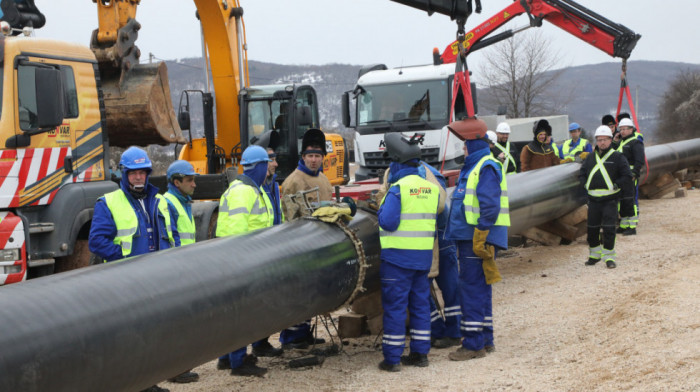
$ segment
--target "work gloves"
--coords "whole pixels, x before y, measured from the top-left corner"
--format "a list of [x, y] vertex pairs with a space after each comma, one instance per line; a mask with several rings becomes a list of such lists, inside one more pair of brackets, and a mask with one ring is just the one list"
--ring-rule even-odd
[[564, 164], [567, 163], [572, 162], [575, 160], [572, 158], [568, 157], [564, 159], [562, 159], [560, 160], [560, 164]]
[[341, 219], [345, 221], [350, 221], [352, 218], [352, 211], [350, 207], [346, 206], [327, 206], [319, 208], [313, 212], [312, 216], [317, 218], [322, 221], [330, 223], [333, 223]]
[[580, 160], [585, 160], [587, 157], [589, 153], [584, 151], [579, 154], [579, 157], [582, 159]]
[[501, 281], [502, 279], [495, 262], [495, 249], [493, 245], [486, 244], [486, 239], [489, 233], [489, 230], [480, 230], [474, 227], [473, 242], [473, 250], [474, 254], [482, 259], [482, 266], [487, 284], [492, 284]]

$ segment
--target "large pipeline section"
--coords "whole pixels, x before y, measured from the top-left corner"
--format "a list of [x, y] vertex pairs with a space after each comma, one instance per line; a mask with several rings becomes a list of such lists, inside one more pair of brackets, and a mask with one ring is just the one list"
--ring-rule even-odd
[[[11, 285], [0, 289], [0, 391], [137, 391], [315, 315], [335, 310], [347, 300], [357, 285], [360, 266], [354, 244], [339, 227], [318, 221], [301, 220], [242, 236], [223, 238]], [[576, 196], [578, 164], [569, 164], [508, 177], [513, 232], [551, 220], [579, 206], [584, 201]], [[700, 163], [700, 139], [647, 148], [651, 180], [660, 173], [677, 170]], [[350, 225], [362, 242], [369, 267], [364, 285], [370, 293], [378, 289], [379, 243], [375, 216], [359, 210]]]

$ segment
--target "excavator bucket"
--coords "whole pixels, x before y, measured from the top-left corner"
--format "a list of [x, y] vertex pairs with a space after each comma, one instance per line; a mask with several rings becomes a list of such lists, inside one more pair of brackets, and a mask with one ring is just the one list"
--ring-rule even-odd
[[136, 145], [144, 146], [150, 144], [187, 143], [178, 124], [172, 104], [166, 66], [164, 62], [155, 64], [149, 64], [137, 65], [130, 70], [121, 81], [117, 73], [115, 79], [108, 78], [102, 80], [106, 117], [106, 125], [111, 146], [125, 147]]

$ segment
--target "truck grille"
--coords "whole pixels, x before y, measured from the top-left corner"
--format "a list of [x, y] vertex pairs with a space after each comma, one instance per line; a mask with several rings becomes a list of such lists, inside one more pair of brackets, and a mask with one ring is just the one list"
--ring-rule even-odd
[[[376, 177], [378, 174], [378, 170], [387, 169], [391, 161], [383, 156], [383, 152], [368, 152], [363, 154], [364, 156], [366, 166], [371, 176]], [[425, 162], [435, 167], [439, 162], [439, 148], [427, 148], [425, 149], [421, 149], [421, 159]]]

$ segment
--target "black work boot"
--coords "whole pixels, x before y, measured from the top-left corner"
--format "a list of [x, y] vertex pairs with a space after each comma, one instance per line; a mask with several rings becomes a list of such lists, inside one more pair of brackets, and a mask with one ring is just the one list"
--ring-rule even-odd
[[593, 266], [594, 265], [600, 261], [600, 259], [597, 259], [589, 257], [589, 258], [585, 263], [585, 265], [589, 266]]
[[244, 362], [242, 365], [237, 368], [231, 369], [231, 375], [240, 376], [255, 376], [260, 377], [264, 376], [267, 372], [266, 368], [259, 367], [253, 363]]
[[609, 259], [611, 260], [607, 260], [606, 263], [607, 268], [611, 269], [616, 268], [616, 264], [613, 260]]
[[168, 379], [168, 381], [176, 383], [188, 383], [195, 382], [199, 380], [199, 376], [196, 372], [192, 372], [191, 370], [186, 372], [185, 372], [178, 375], [172, 378]]
[[484, 349], [487, 354], [489, 353], [492, 353], [496, 351], [496, 349], [494, 345], [486, 345], [485, 344]]
[[165, 388], [162, 388], [157, 385], [154, 385], [140, 392], [170, 392], [170, 390]]
[[253, 347], [252, 351], [255, 356], [260, 357], [275, 357], [279, 356], [283, 354], [283, 350], [278, 348], [273, 347], [268, 341], [263, 341], [258, 345]]
[[636, 228], [628, 228], [628, 229], [622, 232], [622, 234], [623, 236], [636, 235]]
[[380, 370], [386, 371], [389, 372], [397, 372], [401, 371], [401, 365], [400, 363], [394, 364], [390, 364], [385, 361], [382, 361], [378, 366]]
[[616, 233], [618, 234], [622, 234], [626, 229], [627, 228], [619, 227], [616, 229]]
[[401, 362], [403, 365], [421, 367], [426, 367], [430, 364], [426, 354], [422, 354], [414, 352], [411, 352], [409, 355], [401, 357]]
[[434, 339], [431, 343], [432, 348], [440, 349], [447, 348], [455, 346], [459, 346], [461, 343], [461, 338], [444, 337], [442, 338]]
[[217, 369], [220, 370], [230, 370], [231, 368], [230, 360], [227, 356], [225, 359], [219, 359], [217, 363]]

